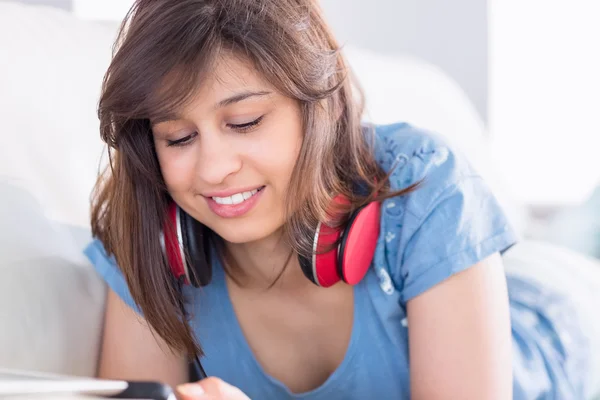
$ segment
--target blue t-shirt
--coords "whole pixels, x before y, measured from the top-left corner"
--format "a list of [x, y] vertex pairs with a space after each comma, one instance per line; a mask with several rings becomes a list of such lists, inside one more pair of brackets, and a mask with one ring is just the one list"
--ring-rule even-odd
[[[184, 288], [195, 304], [193, 328], [206, 354], [202, 363], [209, 376], [217, 376], [241, 389], [252, 399], [290, 399], [323, 400], [348, 399], [410, 399], [408, 329], [405, 304], [411, 299], [453, 275], [472, 266], [495, 252], [504, 252], [516, 242], [517, 238], [499, 204], [483, 180], [463, 156], [437, 135], [406, 124], [376, 126], [376, 159], [385, 170], [395, 167], [390, 179], [393, 189], [405, 188], [422, 179], [422, 185], [410, 194], [386, 200], [382, 205], [381, 230], [372, 265], [363, 281], [354, 287], [354, 323], [349, 346], [341, 364], [323, 385], [307, 393], [293, 394], [280, 382], [265, 373], [253, 355], [238, 323], [226, 288], [224, 271], [218, 261], [214, 266], [213, 281], [203, 289]], [[545, 398], [538, 395], [557, 393], [561, 384], [571, 390], [579, 384], [570, 380], [565, 372], [564, 359], [555, 359], [555, 354], [538, 346], [538, 329], [514, 320], [513, 339], [516, 356], [515, 377], [515, 399]], [[94, 240], [85, 252], [107, 284], [136, 310], [123, 277], [113, 259], [107, 257], [100, 242]], [[513, 284], [519, 289], [516, 302], [511, 300], [511, 308], [516, 316], [542, 312], [521, 300], [537, 290], [520, 281]]]

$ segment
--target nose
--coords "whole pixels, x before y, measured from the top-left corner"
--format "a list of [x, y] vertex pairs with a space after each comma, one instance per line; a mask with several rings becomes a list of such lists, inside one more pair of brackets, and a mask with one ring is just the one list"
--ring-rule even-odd
[[242, 163], [240, 155], [233, 144], [227, 139], [227, 135], [217, 132], [212, 134], [203, 134], [201, 138], [200, 152], [197, 164], [197, 173], [201, 180], [207, 184], [215, 186], [221, 184], [226, 180], [228, 176], [233, 175], [241, 169]]

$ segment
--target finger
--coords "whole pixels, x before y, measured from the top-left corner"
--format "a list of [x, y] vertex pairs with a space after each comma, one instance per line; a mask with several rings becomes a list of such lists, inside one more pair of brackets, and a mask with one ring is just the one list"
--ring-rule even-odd
[[209, 377], [198, 382], [206, 393], [206, 394], [212, 396], [216, 399], [231, 400], [250, 400], [241, 390], [234, 386], [229, 384], [221, 379], [214, 377]]
[[194, 383], [181, 385], [176, 388], [178, 392], [181, 400], [231, 400], [250, 400], [239, 388], [235, 387], [216, 377], [209, 377]]
[[176, 395], [178, 400], [202, 400], [207, 398], [206, 393], [203, 387], [197, 382], [193, 383], [188, 383], [180, 385], [176, 387]]

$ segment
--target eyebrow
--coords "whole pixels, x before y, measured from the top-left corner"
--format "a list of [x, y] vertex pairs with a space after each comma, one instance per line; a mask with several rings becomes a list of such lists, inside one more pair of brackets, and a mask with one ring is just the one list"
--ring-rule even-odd
[[[248, 91], [235, 94], [216, 103], [213, 108], [214, 110], [228, 106], [245, 100], [252, 97], [265, 97], [273, 93], [269, 91], [258, 91], [256, 92]], [[178, 113], [169, 113], [157, 117], [151, 122], [154, 125], [164, 122], [176, 120], [184, 118]]]
[[222, 108], [229, 105], [245, 100], [251, 97], [259, 97], [266, 96], [272, 93], [268, 91], [259, 91], [257, 92], [242, 92], [234, 95], [221, 101], [216, 104], [215, 109]]

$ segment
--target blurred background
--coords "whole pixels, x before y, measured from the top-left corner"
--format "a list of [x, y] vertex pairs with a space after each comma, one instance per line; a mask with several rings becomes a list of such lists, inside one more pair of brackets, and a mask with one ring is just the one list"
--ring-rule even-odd
[[[438, 132], [462, 148], [489, 182], [523, 239], [551, 244], [555, 247], [521, 247], [507, 263], [518, 269], [520, 261], [538, 265], [539, 276], [549, 274], [552, 266], [575, 273], [585, 270], [589, 281], [600, 282], [600, 25], [600, 0], [368, 0], [319, 0], [367, 95], [366, 119], [381, 123], [404, 121]], [[0, 364], [89, 376], [94, 373], [102, 315], [103, 285], [88, 266], [80, 251], [89, 239], [89, 197], [99, 169], [106, 163], [105, 150], [98, 133], [97, 102], [118, 26], [132, 4], [132, 0], [0, 0], [0, 229], [0, 296], [0, 321], [19, 321], [13, 329], [0, 329]], [[24, 318], [26, 303], [39, 302], [36, 318]], [[579, 297], [579, 305], [595, 311], [600, 304], [588, 297]], [[595, 391], [600, 397], [600, 363], [589, 372], [597, 377]], [[571, 289], [592, 294], [600, 284]], [[27, 282], [30, 289], [26, 294], [15, 281]], [[43, 336], [23, 332], [45, 332]], [[90, 310], [82, 316], [81, 307]]]

